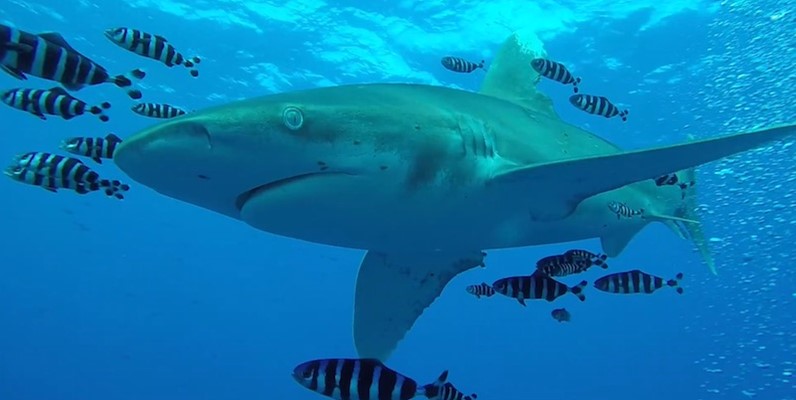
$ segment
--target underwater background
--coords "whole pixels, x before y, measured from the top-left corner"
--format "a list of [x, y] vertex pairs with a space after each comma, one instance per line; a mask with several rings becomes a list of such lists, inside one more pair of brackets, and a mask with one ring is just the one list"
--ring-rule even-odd
[[[454, 74], [441, 67], [440, 57], [450, 54], [488, 62], [512, 30], [536, 32], [550, 57], [563, 62], [592, 88], [631, 110], [628, 122], [598, 118], [573, 109], [566, 101], [570, 88], [543, 80], [537, 88], [551, 97], [560, 116], [627, 149], [685, 141], [688, 134], [703, 138], [796, 120], [793, 106], [796, 95], [796, 14], [792, 0], [720, 1], [400, 1], [388, 2], [297, 0], [290, 1], [84, 0], [35, 2], [0, 0], [0, 22], [32, 32], [54, 31], [115, 74], [141, 66], [149, 75], [140, 84], [147, 101], [162, 101], [193, 109], [265, 94], [350, 83], [415, 82], [478, 90], [485, 73]], [[108, 161], [95, 170], [133, 185], [123, 201], [64, 192], [54, 193], [0, 178], [0, 400], [187, 399], [323, 398], [297, 385], [289, 375], [296, 364], [315, 358], [356, 357], [351, 334], [354, 282], [363, 252], [302, 242], [261, 232], [235, 220], [168, 198], [132, 181]], [[792, 400], [796, 398], [796, 278], [793, 265], [796, 230], [796, 151], [789, 144], [755, 150], [698, 168], [700, 213], [719, 273], [712, 276], [692, 246], [658, 223], [646, 227], [610, 265], [623, 269], [639, 268], [668, 279], [683, 271], [683, 296], [667, 289], [650, 296], [590, 296], [585, 303], [566, 295], [554, 304], [572, 312], [571, 323], [558, 323], [550, 317], [550, 304], [531, 301], [525, 309], [510, 301], [477, 300], [465, 292], [464, 286], [530, 270], [537, 258], [573, 247], [601, 250], [598, 240], [488, 252], [488, 267], [459, 275], [423, 314], [386, 364], [426, 384], [447, 368], [460, 389], [484, 399], [741, 399]], [[112, 131], [123, 138], [158, 122], [129, 113], [130, 100], [109, 84], [84, 89], [77, 96], [91, 103], [109, 100], [111, 121], [106, 125], [91, 117], [41, 120], [7, 107], [0, 108], [0, 161], [26, 151], [54, 151], [67, 136], [103, 136]], [[202, 56], [201, 75], [194, 80], [182, 67], [168, 68], [119, 49], [102, 35], [105, 28], [129, 26], [166, 36], [186, 55]], [[56, 86], [37, 78], [22, 82], [2, 73], [0, 88]], [[582, 278], [597, 279], [593, 270]]]

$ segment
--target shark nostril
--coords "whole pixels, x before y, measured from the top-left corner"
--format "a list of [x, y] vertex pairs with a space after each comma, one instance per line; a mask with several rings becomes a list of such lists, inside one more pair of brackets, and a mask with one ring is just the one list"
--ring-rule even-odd
[[296, 130], [300, 129], [303, 125], [303, 115], [301, 111], [297, 108], [293, 106], [289, 106], [283, 110], [282, 117], [283, 122], [286, 127], [291, 130]]

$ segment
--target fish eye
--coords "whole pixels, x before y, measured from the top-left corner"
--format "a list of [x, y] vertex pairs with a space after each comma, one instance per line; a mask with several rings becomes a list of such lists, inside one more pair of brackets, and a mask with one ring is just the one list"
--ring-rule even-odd
[[283, 122], [285, 126], [289, 129], [294, 131], [300, 129], [303, 125], [304, 118], [302, 113], [297, 107], [289, 106], [283, 110], [282, 117]]
[[312, 371], [308, 369], [307, 369], [302, 372], [302, 377], [305, 379], [310, 379], [312, 376]]

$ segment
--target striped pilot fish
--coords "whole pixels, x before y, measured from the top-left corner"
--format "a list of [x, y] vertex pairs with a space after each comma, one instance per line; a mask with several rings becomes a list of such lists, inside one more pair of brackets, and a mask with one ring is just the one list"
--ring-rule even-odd
[[688, 182], [680, 182], [678, 175], [675, 173], [671, 173], [669, 174], [663, 175], [654, 179], [657, 186], [677, 186], [681, 188], [682, 194], [682, 198], [685, 198], [687, 189], [695, 184], [695, 181], [692, 180]]
[[617, 219], [624, 217], [631, 218], [638, 215], [643, 215], [645, 209], [635, 209], [631, 208], [624, 203], [615, 201], [610, 201], [608, 205], [609, 210], [617, 215]]
[[16, 156], [11, 164], [4, 170], [4, 174], [17, 181], [41, 187], [48, 191], [55, 192], [59, 189], [70, 189], [79, 194], [83, 194], [102, 190], [107, 196], [119, 199], [124, 199], [122, 192], [129, 191], [129, 185], [123, 184], [117, 180], [100, 179], [99, 174], [92, 170], [78, 159], [70, 157], [66, 157], [45, 152], [28, 152]]
[[607, 270], [608, 266], [605, 262], [607, 255], [603, 254], [596, 254], [580, 249], [573, 249], [562, 254], [547, 256], [537, 261], [536, 267], [537, 271], [548, 276], [565, 276], [584, 272], [594, 265], [598, 265]]
[[136, 69], [127, 74], [111, 76], [105, 68], [71, 47], [60, 34], [52, 32], [35, 34], [0, 24], [0, 67], [9, 74], [21, 80], [27, 79], [25, 73], [61, 83], [66, 89], [76, 91], [86, 86], [111, 83], [125, 90], [128, 96], [134, 99], [138, 99], [142, 97], [140, 90], [132, 89], [133, 81], [145, 78], [145, 72], [140, 69]]
[[104, 137], [73, 137], [65, 139], [60, 145], [60, 148], [70, 153], [88, 157], [101, 165], [103, 159], [112, 159], [117, 147], [123, 140], [111, 132]]
[[105, 122], [109, 121], [109, 117], [104, 114], [104, 110], [111, 107], [110, 103], [104, 102], [97, 106], [88, 106], [87, 103], [72, 96], [62, 88], [58, 87], [54, 87], [48, 90], [36, 89], [24, 89], [20, 88], [8, 90], [0, 93], [3, 102], [12, 107], [27, 112], [36, 116], [43, 120], [46, 120], [45, 114], [58, 116], [66, 120], [85, 114], [87, 112], [98, 116], [101, 121]]
[[199, 73], [195, 68], [195, 64], [199, 64], [202, 60], [198, 57], [187, 58], [180, 54], [175, 48], [167, 39], [161, 36], [148, 33], [135, 29], [123, 27], [106, 29], [104, 36], [119, 46], [136, 54], [159, 61], [171, 68], [175, 65], [183, 65], [190, 70], [190, 75], [194, 77], [198, 77]]
[[483, 60], [479, 63], [475, 63], [464, 59], [460, 57], [448, 56], [444, 56], [441, 60], [442, 65], [447, 69], [454, 72], [463, 73], [470, 73], [477, 69], [484, 69], [485, 60]]
[[328, 397], [339, 400], [408, 400], [422, 395], [430, 398], [438, 394], [447, 379], [448, 372], [444, 371], [434, 383], [419, 387], [416, 381], [389, 368], [377, 359], [318, 359], [303, 363], [295, 367], [292, 376], [301, 385], [310, 390]]
[[573, 90], [576, 94], [579, 90], [577, 85], [581, 83], [581, 78], [572, 76], [574, 75], [561, 63], [542, 58], [535, 58], [530, 62], [531, 68], [542, 76], [546, 78], [566, 85], [571, 84], [573, 85]]
[[602, 116], [606, 118], [610, 118], [618, 115], [623, 121], [627, 121], [628, 110], [621, 110], [605, 97], [585, 94], [578, 94], [570, 96], [569, 100], [572, 105], [581, 110], [591, 114]]
[[585, 295], [583, 295], [583, 288], [587, 286], [587, 281], [583, 281], [576, 286], [570, 287], [543, 274], [536, 272], [531, 275], [525, 276], [515, 276], [500, 279], [494, 282], [492, 286], [497, 293], [517, 299], [520, 304], [526, 306], [525, 299], [544, 299], [548, 301], [552, 301], [561, 296], [569, 292], [578, 297], [581, 301], [585, 301]]
[[180, 108], [164, 103], [140, 103], [131, 107], [132, 111], [140, 115], [152, 118], [158, 118], [165, 119], [174, 118], [178, 116], [186, 114], [186, 111]]
[[675, 278], [667, 281], [662, 278], [652, 275], [646, 273], [636, 269], [607, 275], [598, 279], [594, 283], [594, 287], [599, 290], [610, 293], [629, 294], [636, 294], [640, 293], [649, 294], [665, 286], [676, 288], [677, 293], [682, 294], [684, 290], [679, 286], [679, 282], [683, 277], [683, 273], [678, 273]]
[[466, 395], [455, 387], [452, 383], [446, 382], [441, 387], [437, 386], [432, 387], [426, 392], [426, 396], [430, 399], [435, 400], [475, 400], [479, 397], [474, 393]]
[[495, 291], [492, 286], [484, 282], [480, 283], [482, 284], [474, 285], [470, 285], [466, 287], [467, 293], [471, 294], [479, 298], [482, 296], [486, 297], [490, 297], [494, 295]]

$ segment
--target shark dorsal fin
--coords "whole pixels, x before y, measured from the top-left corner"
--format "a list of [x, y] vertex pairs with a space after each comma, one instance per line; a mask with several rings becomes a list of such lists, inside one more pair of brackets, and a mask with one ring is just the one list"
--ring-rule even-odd
[[540, 79], [539, 75], [530, 65], [532, 59], [536, 57], [542, 57], [546, 55], [541, 40], [532, 32], [522, 33], [518, 30], [506, 39], [492, 62], [482, 85], [480, 93], [510, 101], [537, 112], [551, 116], [556, 116], [550, 98], [546, 95], [537, 91], [536, 86]]

